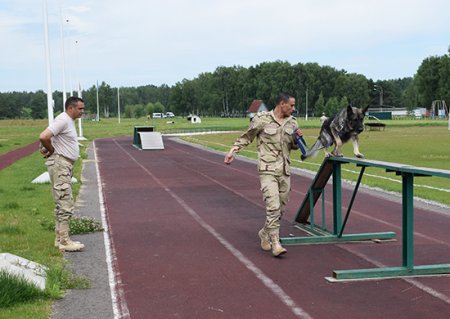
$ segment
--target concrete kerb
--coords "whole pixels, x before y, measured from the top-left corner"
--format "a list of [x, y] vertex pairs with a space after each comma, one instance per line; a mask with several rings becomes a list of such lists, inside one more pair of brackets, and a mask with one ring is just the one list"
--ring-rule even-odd
[[[63, 299], [56, 301], [53, 307], [52, 319], [88, 318], [105, 319], [114, 318], [113, 309], [106, 256], [104, 237], [102, 232], [98, 232], [88, 234], [72, 236], [74, 240], [78, 240], [85, 244], [85, 249], [81, 252], [69, 253], [64, 253], [64, 257], [67, 261], [69, 266], [75, 275], [85, 277], [89, 279], [91, 286], [89, 289], [74, 289], [68, 291]], [[82, 177], [81, 175], [82, 184], [75, 208], [75, 214], [81, 216], [86, 216], [91, 217], [98, 221], [102, 220], [99, 198], [99, 194], [97, 174], [93, 143], [90, 143], [87, 150], [88, 156], [87, 160], [83, 160]]]

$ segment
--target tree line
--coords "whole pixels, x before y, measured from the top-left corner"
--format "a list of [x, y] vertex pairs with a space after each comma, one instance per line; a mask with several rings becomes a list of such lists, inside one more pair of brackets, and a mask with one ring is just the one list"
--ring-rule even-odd
[[[360, 74], [351, 73], [328, 66], [321, 66], [316, 63], [301, 63], [293, 64], [283, 61], [265, 62], [247, 68], [240, 66], [227, 67], [223, 66], [218, 67], [212, 72], [205, 72], [190, 80], [184, 79], [172, 86], [164, 85], [159, 86], [151, 85], [114, 88], [103, 81], [98, 87], [98, 93], [96, 84], [82, 92], [82, 96], [86, 103], [86, 113], [91, 116], [95, 115], [99, 109], [100, 117], [116, 116], [120, 102], [121, 115], [127, 117], [141, 117], [156, 112], [172, 111], [177, 115], [197, 114], [203, 116], [244, 116], [253, 99], [262, 99], [270, 109], [274, 104], [278, 92], [288, 92], [296, 97], [298, 114], [304, 115], [307, 111], [309, 116], [320, 116], [322, 112], [329, 116], [348, 104], [358, 107], [370, 106], [379, 107], [381, 102], [383, 107], [404, 107], [411, 110], [417, 107], [430, 108], [433, 100], [450, 100], [450, 46], [446, 55], [427, 57], [422, 62], [414, 76], [398, 79], [373, 81]], [[47, 97], [44, 91], [40, 90], [35, 92], [12, 92], [0, 93], [0, 119], [29, 118], [38, 119], [47, 117]], [[54, 91], [53, 96], [55, 113], [63, 111], [62, 92]]]

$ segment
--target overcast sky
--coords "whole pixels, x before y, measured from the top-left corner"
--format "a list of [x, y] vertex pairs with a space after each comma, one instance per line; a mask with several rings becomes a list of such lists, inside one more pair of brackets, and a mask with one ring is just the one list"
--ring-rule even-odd
[[[425, 57], [446, 55], [450, 42], [450, 1], [444, 0], [209, 0], [47, 0], [51, 67], [52, 90], [63, 90], [62, 79], [61, 11], [63, 24], [66, 90], [76, 89], [78, 81], [84, 90], [103, 81], [114, 87], [167, 84], [172, 85], [184, 79], [192, 79], [204, 72], [212, 72], [219, 66], [253, 66], [266, 61], [286, 60], [292, 64], [313, 62], [364, 75], [374, 80], [394, 79], [413, 76]], [[47, 85], [45, 57], [43, 0], [0, 0], [0, 92], [46, 90]]]

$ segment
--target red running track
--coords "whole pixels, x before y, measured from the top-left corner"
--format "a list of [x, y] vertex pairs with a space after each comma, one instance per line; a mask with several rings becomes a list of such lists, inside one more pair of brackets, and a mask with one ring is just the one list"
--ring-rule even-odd
[[5, 154], [0, 155], [0, 170], [5, 168], [14, 163], [14, 162], [35, 152], [38, 151], [39, 142], [35, 142], [33, 143], [25, 146], [15, 150], [9, 152]]
[[[264, 221], [264, 208], [255, 164], [247, 161], [237, 160], [230, 166], [223, 165], [223, 155], [166, 139], [164, 151], [141, 151], [133, 147], [131, 137], [96, 140], [96, 145], [110, 234], [115, 252], [115, 267], [120, 284], [121, 302], [127, 306], [131, 318], [420, 318], [450, 318], [450, 276], [418, 278], [360, 281], [341, 283], [330, 283], [323, 278], [331, 275], [333, 270], [374, 268], [381, 266], [401, 266], [401, 240], [379, 244], [362, 243], [288, 246], [288, 253], [281, 258], [275, 258], [260, 249], [257, 233]], [[415, 208], [415, 265], [450, 262], [450, 217], [446, 214]], [[360, 191], [355, 201], [347, 227], [347, 232], [394, 231], [401, 239], [401, 206], [398, 202]], [[283, 216], [281, 236], [305, 235], [291, 226], [291, 222], [311, 182], [310, 177], [294, 175], [292, 181], [293, 192], [287, 213]], [[343, 203], [348, 203], [351, 192], [343, 188]], [[326, 211], [331, 212], [331, 198], [327, 198]]]

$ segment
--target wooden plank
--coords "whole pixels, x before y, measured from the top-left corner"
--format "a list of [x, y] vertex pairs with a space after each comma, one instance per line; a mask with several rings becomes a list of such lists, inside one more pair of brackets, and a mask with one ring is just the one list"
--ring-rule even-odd
[[[333, 162], [325, 160], [322, 164], [317, 174], [316, 175], [310, 188], [314, 190], [323, 189], [326, 185], [332, 174], [333, 170]], [[296, 216], [295, 221], [299, 223], [306, 224], [311, 213], [310, 210], [310, 198], [309, 200], [310, 193], [308, 192], [303, 201], [298, 211]], [[317, 192], [313, 192], [313, 200], [314, 206], [321, 195], [321, 193]]]

